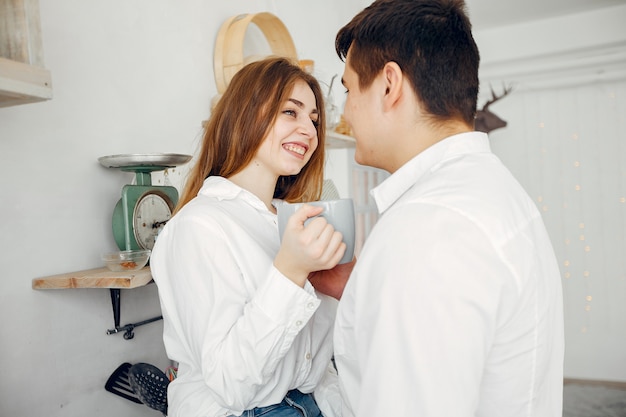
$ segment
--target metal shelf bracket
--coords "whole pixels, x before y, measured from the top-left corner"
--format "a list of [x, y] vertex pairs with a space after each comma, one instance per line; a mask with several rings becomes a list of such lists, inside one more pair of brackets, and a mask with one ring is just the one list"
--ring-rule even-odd
[[134, 338], [134, 328], [157, 321], [162, 319], [162, 316], [155, 317], [135, 323], [130, 323], [120, 327], [121, 294], [120, 288], [110, 288], [110, 292], [113, 311], [114, 323], [115, 328], [106, 330], [107, 335], [116, 334], [124, 331], [124, 339], [129, 340]]

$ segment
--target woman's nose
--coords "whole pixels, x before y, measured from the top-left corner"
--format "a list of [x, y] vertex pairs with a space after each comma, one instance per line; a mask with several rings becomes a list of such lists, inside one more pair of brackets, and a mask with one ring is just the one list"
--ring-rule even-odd
[[302, 133], [305, 134], [310, 137], [313, 137], [317, 135], [317, 130], [314, 123], [311, 119], [307, 118], [302, 120], [300, 124], [300, 128]]

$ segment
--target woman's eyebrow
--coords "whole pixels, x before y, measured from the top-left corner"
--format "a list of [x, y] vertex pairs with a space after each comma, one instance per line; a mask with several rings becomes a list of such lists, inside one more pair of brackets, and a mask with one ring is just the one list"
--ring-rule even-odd
[[293, 103], [297, 106], [301, 108], [305, 107], [304, 106], [304, 104], [300, 101], [294, 98], [290, 98], [287, 100]]
[[[290, 98], [287, 100], [293, 103], [298, 107], [300, 108], [304, 108], [304, 103], [294, 98]], [[319, 113], [317, 108], [313, 108], [315, 109], [312, 109], [311, 114], [317, 114]]]

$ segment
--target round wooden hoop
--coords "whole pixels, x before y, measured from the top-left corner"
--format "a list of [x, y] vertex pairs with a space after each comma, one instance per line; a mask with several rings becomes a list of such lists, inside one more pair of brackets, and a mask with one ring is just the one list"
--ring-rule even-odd
[[273, 55], [289, 57], [297, 63], [297, 55], [294, 43], [286, 27], [280, 19], [268, 12], [237, 15], [226, 20], [219, 30], [214, 51], [214, 71], [218, 94], [223, 94], [232, 77], [244, 66], [243, 46], [246, 31], [250, 23], [255, 23], [263, 33], [271, 49]]

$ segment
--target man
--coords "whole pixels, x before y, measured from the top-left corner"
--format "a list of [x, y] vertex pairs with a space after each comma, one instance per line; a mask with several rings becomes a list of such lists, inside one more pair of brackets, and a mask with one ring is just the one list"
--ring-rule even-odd
[[560, 276], [555, 256], [541, 217], [532, 200], [490, 149], [487, 134], [474, 131], [478, 84], [479, 54], [462, 0], [380, 0], [373, 3], [339, 31], [336, 40], [337, 54], [346, 62], [343, 80], [347, 93], [344, 115], [356, 139], [355, 159], [358, 163], [386, 170], [392, 175], [372, 192], [381, 215], [364, 246], [339, 303], [335, 334], [335, 357], [344, 404], [342, 417], [457, 417], [474, 416], [497, 417], [558, 417], [562, 416], [563, 320]]

